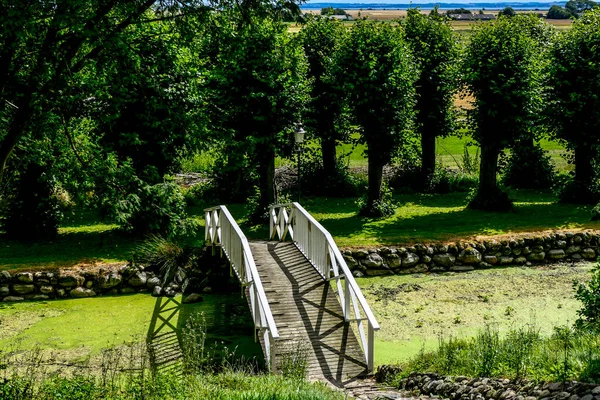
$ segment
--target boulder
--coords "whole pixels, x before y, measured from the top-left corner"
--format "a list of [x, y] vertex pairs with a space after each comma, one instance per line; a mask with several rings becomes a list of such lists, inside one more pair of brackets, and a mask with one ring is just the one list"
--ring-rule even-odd
[[564, 240], [557, 240], [556, 245], [558, 248], [563, 249], [567, 248], [567, 242]]
[[42, 294], [33, 294], [35, 295], [31, 295], [27, 296], [28, 300], [37, 301], [44, 301], [49, 299], [50, 298], [48, 295]]
[[483, 256], [483, 261], [487, 263], [492, 265], [496, 265], [498, 262], [498, 257], [497, 257], [493, 255], [487, 255]]
[[149, 278], [146, 282], [146, 286], [148, 289], [152, 289], [155, 287], [160, 285], [161, 283], [161, 282], [160, 278], [156, 277], [151, 277], [153, 278]]
[[363, 272], [359, 270], [354, 270], [353, 272], [352, 270], [352, 275], [356, 278], [360, 278], [365, 276]]
[[7, 285], [3, 285], [1, 286], [0, 287], [0, 297], [8, 296], [10, 293], [10, 289]]
[[402, 263], [401, 261], [402, 266], [406, 268], [410, 268], [418, 264], [420, 259], [418, 255], [414, 253], [410, 252], [408, 252], [402, 256]]
[[145, 272], [141, 271], [138, 271], [132, 275], [128, 280], [128, 284], [134, 287], [140, 287], [145, 285], [147, 281], [147, 276]]
[[472, 265], [455, 265], [450, 268], [450, 271], [459, 272], [471, 271], [475, 269]]
[[510, 256], [501, 256], [498, 261], [499, 265], [509, 265], [514, 263], [514, 258]]
[[543, 261], [545, 258], [545, 252], [541, 251], [542, 252], [533, 252], [528, 254], [527, 256], [527, 260], [530, 261]]
[[85, 283], [85, 278], [81, 276], [77, 275], [63, 275], [58, 278], [58, 284], [63, 287], [68, 288], [70, 288], [76, 286], [81, 286]]
[[466, 264], [477, 264], [482, 261], [482, 257], [480, 252], [476, 249], [472, 247], [466, 247], [459, 255], [458, 259], [461, 263]]
[[364, 249], [361, 249], [353, 251], [352, 256], [356, 259], [362, 259], [366, 258], [369, 254], [370, 253], [366, 250]]
[[96, 296], [96, 294], [93, 290], [81, 287], [77, 287], [69, 291], [70, 296], [74, 298], [84, 298]]
[[182, 302], [185, 303], [195, 303], [203, 301], [203, 297], [199, 294], [195, 293], [191, 293], [191, 294], [185, 297], [184, 298]]
[[552, 249], [554, 250], [549, 250], [547, 254], [548, 254], [548, 258], [551, 259], [556, 260], [564, 258], [566, 255], [564, 250], [562, 249]]
[[0, 283], [10, 282], [12, 278], [11, 274], [7, 271], [3, 270], [5, 271], [0, 271]]
[[580, 253], [581, 251], [581, 246], [568, 246], [565, 251], [568, 255], [576, 253]]
[[119, 291], [120, 294], [128, 294], [135, 293], [136, 291], [134, 288], [130, 287], [122, 287]]
[[158, 286], [153, 287], [152, 296], [157, 297], [161, 296], [162, 294], [162, 287]]
[[45, 286], [41, 286], [39, 290], [40, 290], [41, 293], [46, 295], [50, 294], [54, 292], [54, 287], [49, 285], [43, 285]]
[[[345, 254], [343, 257], [348, 267], [352, 269], [353, 268], [358, 264], [356, 260], [350, 255]], [[147, 280], [150, 281], [150, 280], [151, 279]], [[150, 278], [153, 279], [155, 278]]]
[[425, 264], [422, 263], [417, 265], [412, 268], [407, 269], [402, 272], [413, 274], [418, 273], [424, 273], [428, 271], [428, 266]]
[[114, 271], [110, 273], [99, 277], [97, 283], [99, 288], [104, 289], [109, 289], [113, 288], [118, 285], [122, 283], [122, 277], [118, 273]]
[[20, 272], [15, 275], [15, 278], [18, 282], [23, 283], [32, 283], [34, 282], [34, 278], [32, 273], [28, 272]]
[[448, 268], [454, 265], [456, 258], [455, 256], [449, 253], [444, 253], [442, 254], [438, 254], [434, 255], [432, 260], [435, 264], [443, 267]]
[[399, 255], [394, 253], [386, 256], [386, 260], [387, 264], [390, 268], [399, 268], [401, 265], [401, 259]]
[[24, 297], [12, 296], [6, 296], [8, 297], [4, 297], [3, 301], [8, 302], [14, 302], [23, 301], [24, 299]]
[[365, 259], [361, 261], [362, 264], [368, 268], [374, 268], [379, 267], [383, 265], [383, 261], [382, 257], [378, 254], [377, 253], [373, 253], [368, 255]]
[[596, 254], [594, 250], [591, 248], [586, 248], [582, 250], [581, 254], [584, 259], [594, 259], [596, 258]]
[[526, 257], [522, 256], [518, 257], [516, 257], [515, 260], [514, 260], [517, 265], [523, 265], [527, 263], [527, 261]]
[[55, 279], [54, 273], [50, 272], [36, 272], [34, 275], [34, 279], [36, 283], [41, 284], [48, 284], [52, 283]]
[[374, 276], [389, 275], [393, 275], [393, 271], [383, 266], [382, 267], [376, 268], [371, 268], [366, 271], [367, 276]]
[[12, 291], [17, 294], [21, 295], [28, 294], [35, 292], [35, 285], [31, 284], [14, 284], [12, 287]]

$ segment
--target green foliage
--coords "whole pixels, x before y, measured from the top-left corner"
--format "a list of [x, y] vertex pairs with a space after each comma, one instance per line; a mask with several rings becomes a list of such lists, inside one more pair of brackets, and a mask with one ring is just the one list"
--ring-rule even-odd
[[[595, 204], [597, 199], [595, 195], [597, 174], [593, 163], [597, 156], [596, 148], [600, 143], [600, 110], [600, 100], [597, 95], [600, 88], [600, 55], [596, 50], [600, 42], [600, 10], [595, 9], [584, 13], [582, 17], [574, 22], [571, 29], [561, 35], [552, 47], [549, 66], [548, 111], [548, 124], [555, 137], [564, 140], [569, 148], [574, 150], [574, 183], [580, 192], [577, 203]], [[571, 196], [562, 196], [567, 201], [578, 198]]]
[[592, 278], [587, 282], [582, 282], [576, 281], [572, 284], [575, 291], [575, 298], [582, 303], [582, 308], [577, 311], [579, 317], [576, 322], [576, 325], [581, 326], [588, 325], [586, 324], [597, 325], [600, 321], [600, 263], [592, 271]]
[[515, 11], [512, 7], [508, 6], [507, 6], [499, 12], [498, 15], [499, 16], [513, 17], [517, 15]]
[[59, 223], [63, 215], [58, 203], [58, 199], [54, 194], [54, 188], [52, 184], [51, 177], [46, 174], [43, 167], [31, 161], [19, 174], [13, 174], [13, 179], [9, 182], [10, 188], [8, 193], [4, 193], [2, 214], [4, 218], [2, 222], [3, 229], [9, 238], [25, 240], [38, 239], [50, 239], [56, 237]]
[[309, 86], [306, 78], [307, 68], [306, 60], [298, 41], [293, 40], [287, 32], [287, 25], [272, 18], [250, 10], [242, 15], [237, 7], [213, 14], [203, 44], [209, 55], [207, 78], [203, 85], [206, 103], [204, 110], [211, 126], [212, 141], [223, 143], [221, 155], [224, 159], [222, 163], [228, 167], [224, 170], [231, 174], [229, 190], [236, 192], [243, 181], [241, 174], [246, 169], [257, 170], [260, 200], [255, 214], [262, 214], [268, 205], [274, 202], [274, 165], [275, 155], [291, 151], [290, 137], [298, 122], [308, 100]]
[[310, 80], [310, 96], [303, 122], [308, 132], [319, 138], [321, 142], [322, 157], [324, 173], [329, 180], [335, 180], [336, 170], [338, 166], [336, 162], [336, 141], [347, 140], [349, 133], [349, 117], [347, 107], [344, 101], [344, 93], [340, 91], [333, 75], [334, 61], [346, 31], [342, 23], [335, 19], [315, 17], [309, 19], [304, 27], [298, 34], [298, 39], [302, 45], [308, 61], [308, 76]]
[[501, 337], [497, 328], [487, 325], [472, 339], [440, 338], [439, 349], [433, 352], [422, 352], [402, 366], [404, 370], [401, 375], [405, 376], [412, 372], [434, 372], [449, 375], [463, 375], [475, 377], [492, 377], [518, 379], [522, 378], [545, 381], [556, 381], [579, 380], [587, 382], [598, 382], [598, 360], [600, 356], [600, 344], [594, 331], [575, 330], [569, 327], [555, 327], [552, 335], [548, 338], [542, 337], [534, 326], [510, 329], [506, 335]]
[[387, 183], [383, 183], [380, 190], [381, 190], [380, 198], [373, 203], [369, 203], [366, 195], [364, 195], [356, 201], [359, 211], [359, 215], [368, 217], [379, 218], [385, 218], [394, 215], [396, 210], [397, 205], [394, 201], [392, 195], [392, 191]]
[[366, 203], [362, 210], [372, 215], [384, 215], [380, 212], [389, 208], [380, 202], [382, 195], [381, 187], [383, 166], [391, 161], [392, 157], [402, 145], [405, 137], [412, 127], [414, 98], [414, 85], [417, 73], [411, 53], [399, 29], [390, 24], [382, 23], [366, 20], [359, 20], [354, 24], [337, 53], [335, 75], [341, 89], [347, 96], [347, 100], [355, 123], [360, 126], [361, 141], [366, 144], [366, 153], [369, 165], [369, 184]]
[[409, 9], [407, 17], [403, 25], [406, 39], [412, 50], [419, 69], [416, 85], [416, 130], [421, 136], [421, 163], [424, 181], [428, 179], [435, 169], [435, 138], [448, 135], [454, 131], [455, 127], [456, 114], [454, 106], [454, 98], [459, 86], [459, 50], [458, 41], [448, 20], [437, 14], [424, 15], [417, 9]]
[[472, 14], [471, 10], [464, 8], [459, 8], [455, 9], [450, 9], [446, 11], [446, 15], [457, 14]]
[[599, 5], [595, 1], [591, 0], [568, 0], [565, 5], [565, 10], [569, 12], [573, 17], [577, 18], [585, 11], [595, 9]]
[[547, 14], [547, 18], [550, 19], [567, 19], [571, 18], [571, 13], [567, 10], [558, 5], [552, 5], [548, 11]]
[[196, 227], [195, 222], [187, 219], [185, 199], [178, 185], [171, 182], [167, 182], [149, 185], [140, 180], [135, 180], [136, 185], [129, 186], [129, 193], [115, 204], [111, 210], [117, 223], [126, 231], [138, 234], [146, 234], [157, 233], [165, 235], [181, 235], [194, 233]]
[[539, 144], [531, 141], [517, 141], [513, 147], [504, 170], [503, 181], [505, 185], [519, 188], [542, 189], [550, 188], [553, 184], [555, 179], [555, 172], [549, 156], [544, 152]]
[[334, 15], [340, 15], [344, 16], [348, 14], [346, 12], [344, 9], [331, 7], [325, 7], [321, 9], [321, 15], [327, 16]]
[[492, 210], [505, 210], [510, 208], [510, 201], [496, 184], [499, 152], [511, 144], [518, 138], [532, 134], [532, 128], [542, 105], [542, 53], [539, 41], [531, 32], [530, 24], [523, 24], [520, 18], [505, 18], [479, 26], [474, 30], [471, 41], [468, 46], [464, 65], [467, 90], [474, 98], [474, 108], [468, 111], [468, 120], [472, 137], [481, 145], [481, 163], [479, 185], [477, 192], [470, 204], [472, 208]]

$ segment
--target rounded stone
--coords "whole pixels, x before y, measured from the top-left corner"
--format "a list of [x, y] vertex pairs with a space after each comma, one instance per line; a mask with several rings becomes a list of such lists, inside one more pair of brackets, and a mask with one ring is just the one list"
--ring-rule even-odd
[[455, 256], [449, 253], [444, 253], [442, 254], [437, 254], [433, 256], [433, 262], [437, 265], [442, 266], [446, 268], [453, 266], [456, 260]]
[[21, 283], [33, 283], [34, 281], [33, 274], [29, 272], [23, 272], [15, 274], [15, 278], [16, 280]]
[[93, 290], [81, 287], [77, 287], [69, 291], [70, 296], [76, 298], [84, 298], [96, 296], [96, 294]]
[[32, 284], [14, 284], [12, 287], [12, 291], [17, 294], [21, 295], [25, 294], [29, 294], [35, 292], [35, 286]]

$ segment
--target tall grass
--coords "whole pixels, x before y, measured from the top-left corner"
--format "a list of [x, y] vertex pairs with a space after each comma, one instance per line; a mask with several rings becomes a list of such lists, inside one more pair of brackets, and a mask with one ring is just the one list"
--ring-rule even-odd
[[402, 374], [398, 378], [406, 377], [413, 372], [433, 372], [448, 375], [461, 375], [473, 377], [492, 377], [516, 379], [526, 378], [536, 381], [560, 381], [575, 380], [600, 384], [600, 338], [598, 330], [578, 329], [567, 326], [555, 327], [552, 335], [544, 338], [534, 324], [512, 329], [502, 338], [497, 327], [488, 324], [473, 337], [466, 339], [452, 337], [440, 338], [438, 350], [431, 352], [423, 351], [404, 365]]
[[[204, 348], [205, 334], [203, 330], [205, 325], [202, 314], [189, 318], [180, 343], [182, 358], [165, 369], [153, 364], [147, 347], [135, 341], [125, 346], [106, 348], [97, 359], [68, 364], [56, 361], [52, 354], [48, 354], [37, 348], [26, 350], [17, 347], [0, 352], [0, 399], [158, 399], [200, 399], [289, 400], [293, 399], [326, 400], [344, 399], [343, 394], [334, 391], [322, 384], [306, 382], [299, 374], [283, 375], [270, 375], [255, 371], [257, 363], [234, 361], [230, 358], [214, 357], [215, 353]], [[232, 354], [227, 350], [219, 352]]]

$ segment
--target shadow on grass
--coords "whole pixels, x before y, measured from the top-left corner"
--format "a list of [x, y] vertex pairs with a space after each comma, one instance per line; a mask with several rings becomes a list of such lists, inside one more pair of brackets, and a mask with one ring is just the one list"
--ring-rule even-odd
[[4, 235], [0, 235], [0, 269], [12, 269], [28, 267], [63, 267], [72, 266], [76, 264], [98, 260], [113, 261], [124, 261], [130, 258], [133, 250], [143, 239], [125, 234], [115, 229], [60, 233], [54, 240], [32, 241], [19, 241], [7, 239]]

